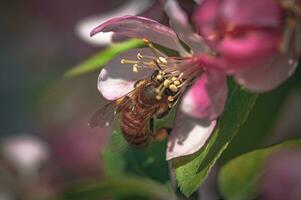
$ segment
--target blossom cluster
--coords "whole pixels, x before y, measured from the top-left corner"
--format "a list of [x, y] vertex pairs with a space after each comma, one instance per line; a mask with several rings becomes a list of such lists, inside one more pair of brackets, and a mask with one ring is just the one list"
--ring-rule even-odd
[[[142, 39], [147, 44], [147, 48], [133, 49], [118, 56], [105, 67], [101, 72], [98, 79], [98, 89], [107, 100], [115, 100], [133, 90], [135, 82], [143, 77], [150, 77], [156, 69], [160, 69], [162, 79], [175, 82], [166, 86], [176, 91], [176, 95], [180, 97], [179, 106], [172, 131], [168, 139], [166, 156], [168, 160], [194, 153], [202, 147], [210, 136], [216, 125], [216, 121], [223, 112], [228, 93], [227, 84], [227, 76], [233, 76], [237, 83], [252, 92], [262, 92], [269, 91], [277, 87], [291, 76], [296, 69], [300, 55], [301, 19], [301, 1], [284, 0], [202, 0], [193, 14], [192, 20], [197, 32], [192, 28], [189, 17], [177, 3], [177, 1], [171, 0], [165, 2], [165, 12], [169, 18], [170, 28], [153, 20], [139, 16], [122, 16], [111, 19], [101, 24], [91, 31], [91, 36], [101, 32], [111, 32], [133, 38]], [[177, 55], [168, 55], [156, 47], [159, 46], [174, 51]], [[133, 69], [123, 66], [130, 63]]]

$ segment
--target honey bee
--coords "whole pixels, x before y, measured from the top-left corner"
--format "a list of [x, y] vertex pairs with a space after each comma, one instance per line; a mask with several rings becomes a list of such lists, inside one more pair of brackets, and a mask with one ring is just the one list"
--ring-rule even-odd
[[138, 148], [142, 148], [147, 147], [151, 140], [162, 140], [166, 138], [170, 129], [161, 128], [154, 133], [153, 122], [154, 117], [158, 118], [162, 118], [167, 115], [176, 102], [177, 98], [177, 86], [182, 82], [176, 78], [165, 79], [162, 71], [156, 70], [150, 78], [143, 79], [136, 82], [132, 91], [116, 100], [111, 102], [98, 110], [92, 117], [89, 124], [91, 128], [98, 126], [108, 126], [118, 115], [119, 121], [119, 125], [123, 136], [129, 145]]

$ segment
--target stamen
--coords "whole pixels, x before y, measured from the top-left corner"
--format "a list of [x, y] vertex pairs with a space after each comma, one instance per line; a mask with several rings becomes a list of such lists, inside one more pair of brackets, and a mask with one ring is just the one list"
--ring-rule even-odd
[[159, 73], [156, 77], [156, 78], [158, 81], [162, 81], [163, 80], [163, 76], [160, 74]]
[[133, 67], [133, 72], [138, 73], [138, 66], [139, 68], [138, 64], [134, 64]]
[[175, 80], [173, 83], [177, 86], [178, 86], [182, 83], [178, 80]]
[[171, 91], [176, 93], [178, 91], [178, 87], [174, 84], [170, 84], [172, 85], [169, 85], [169, 88]]
[[163, 82], [164, 87], [168, 87], [170, 85], [171, 81], [167, 79]]
[[121, 64], [139, 64], [140, 62], [141, 61], [129, 60], [125, 59], [121, 59], [120, 63], [121, 61]]
[[167, 64], [167, 60], [163, 57], [159, 57], [158, 60], [161, 62], [159, 63], [166, 64]]
[[174, 102], [174, 97], [172, 96], [168, 96], [168, 101], [172, 102], [173, 100]]
[[141, 60], [142, 58], [143, 60], [143, 57], [139, 52], [137, 55], [137, 59]]

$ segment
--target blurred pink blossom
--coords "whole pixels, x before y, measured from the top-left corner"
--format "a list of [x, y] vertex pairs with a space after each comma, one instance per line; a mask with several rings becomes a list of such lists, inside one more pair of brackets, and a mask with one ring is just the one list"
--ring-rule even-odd
[[206, 40], [212, 49], [216, 52], [216, 56], [203, 55], [202, 60], [209, 66], [224, 70], [233, 75], [238, 83], [253, 91], [260, 92], [271, 90], [279, 85], [292, 75], [297, 65], [297, 59], [294, 53], [295, 41], [291, 41], [292, 45], [286, 50], [281, 46], [286, 38], [284, 35], [286, 20], [286, 13], [276, 0], [247, 0], [243, 1], [237, 0], [204, 0], [196, 11], [194, 19], [201, 34]]
[[31, 175], [36, 175], [43, 163], [49, 160], [50, 156], [48, 147], [46, 143], [42, 140], [34, 136], [27, 134], [21, 134], [23, 135], [13, 136], [5, 139], [1, 147], [1, 152], [4, 158], [15, 167], [20, 174], [28, 176]]
[[[165, 8], [166, 14], [168, 15], [172, 29], [153, 20], [147, 18], [136, 16], [126, 16], [114, 18], [96, 27], [91, 33], [92, 36], [100, 32], [112, 32], [134, 38], [145, 39], [169, 49], [176, 51], [181, 56], [173, 57], [168, 56], [149, 44], [150, 48], [136, 49], [132, 50], [120, 55], [108, 64], [101, 72], [98, 79], [98, 89], [105, 98], [109, 100], [114, 100], [126, 94], [133, 89], [134, 83], [138, 80], [144, 77], [150, 77], [153, 72], [157, 67], [150, 63], [157, 63], [161, 67], [164, 74], [169, 74], [177, 78], [181, 77], [186, 80], [180, 90], [180, 96], [187, 88], [188, 90], [183, 97], [180, 108], [177, 113], [174, 127], [168, 140], [167, 159], [169, 159], [194, 153], [202, 147], [211, 134], [216, 124], [216, 119], [223, 111], [227, 95], [227, 87], [225, 74], [214, 69], [208, 68], [201, 62], [199, 55], [210, 53], [210, 50], [201, 37], [192, 31], [187, 16], [175, 1], [167, 1]], [[121, 59], [134, 60], [138, 63], [139, 69], [137, 73], [133, 73], [131, 69], [121, 65]], [[190, 48], [189, 53], [180, 42], [180, 40]], [[194, 84], [188, 89], [188, 87], [194, 80]]]
[[301, 164], [301, 150], [288, 151], [290, 150], [282, 150], [271, 155], [264, 165], [261, 179], [261, 183], [259, 187], [261, 195], [260, 199], [265, 200], [299, 200], [301, 197], [301, 172], [300, 168]]
[[47, 138], [51, 152], [53, 156], [53, 160], [57, 163], [63, 172], [68, 175], [75, 179], [79, 177], [91, 177], [100, 175], [101, 163], [99, 160], [100, 156], [101, 149], [103, 148], [106, 141], [107, 133], [107, 129], [96, 129], [92, 130], [88, 127], [87, 122], [87, 118], [84, 118], [73, 125], [66, 129], [61, 130], [57, 130], [58, 134], [50, 134]]

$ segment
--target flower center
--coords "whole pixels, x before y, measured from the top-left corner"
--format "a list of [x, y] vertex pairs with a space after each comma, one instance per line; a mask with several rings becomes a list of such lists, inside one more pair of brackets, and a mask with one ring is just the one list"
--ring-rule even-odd
[[147, 55], [143, 55], [140, 53], [137, 54], [137, 60], [121, 59], [121, 64], [131, 64], [133, 68], [133, 72], [137, 73], [141, 68], [148, 68], [154, 70], [154, 72], [151, 79], [158, 83], [156, 89], [156, 99], [159, 100], [166, 94], [168, 101], [172, 102], [171, 106], [177, 103], [177, 101], [184, 92], [188, 86], [192, 84], [196, 77], [200, 76], [204, 70], [199, 66], [199, 62], [197, 57], [193, 55], [186, 57], [171, 57], [166, 55], [162, 52], [156, 48], [148, 41], [144, 39], [144, 41], [149, 47], [153, 52], [155, 56]]

